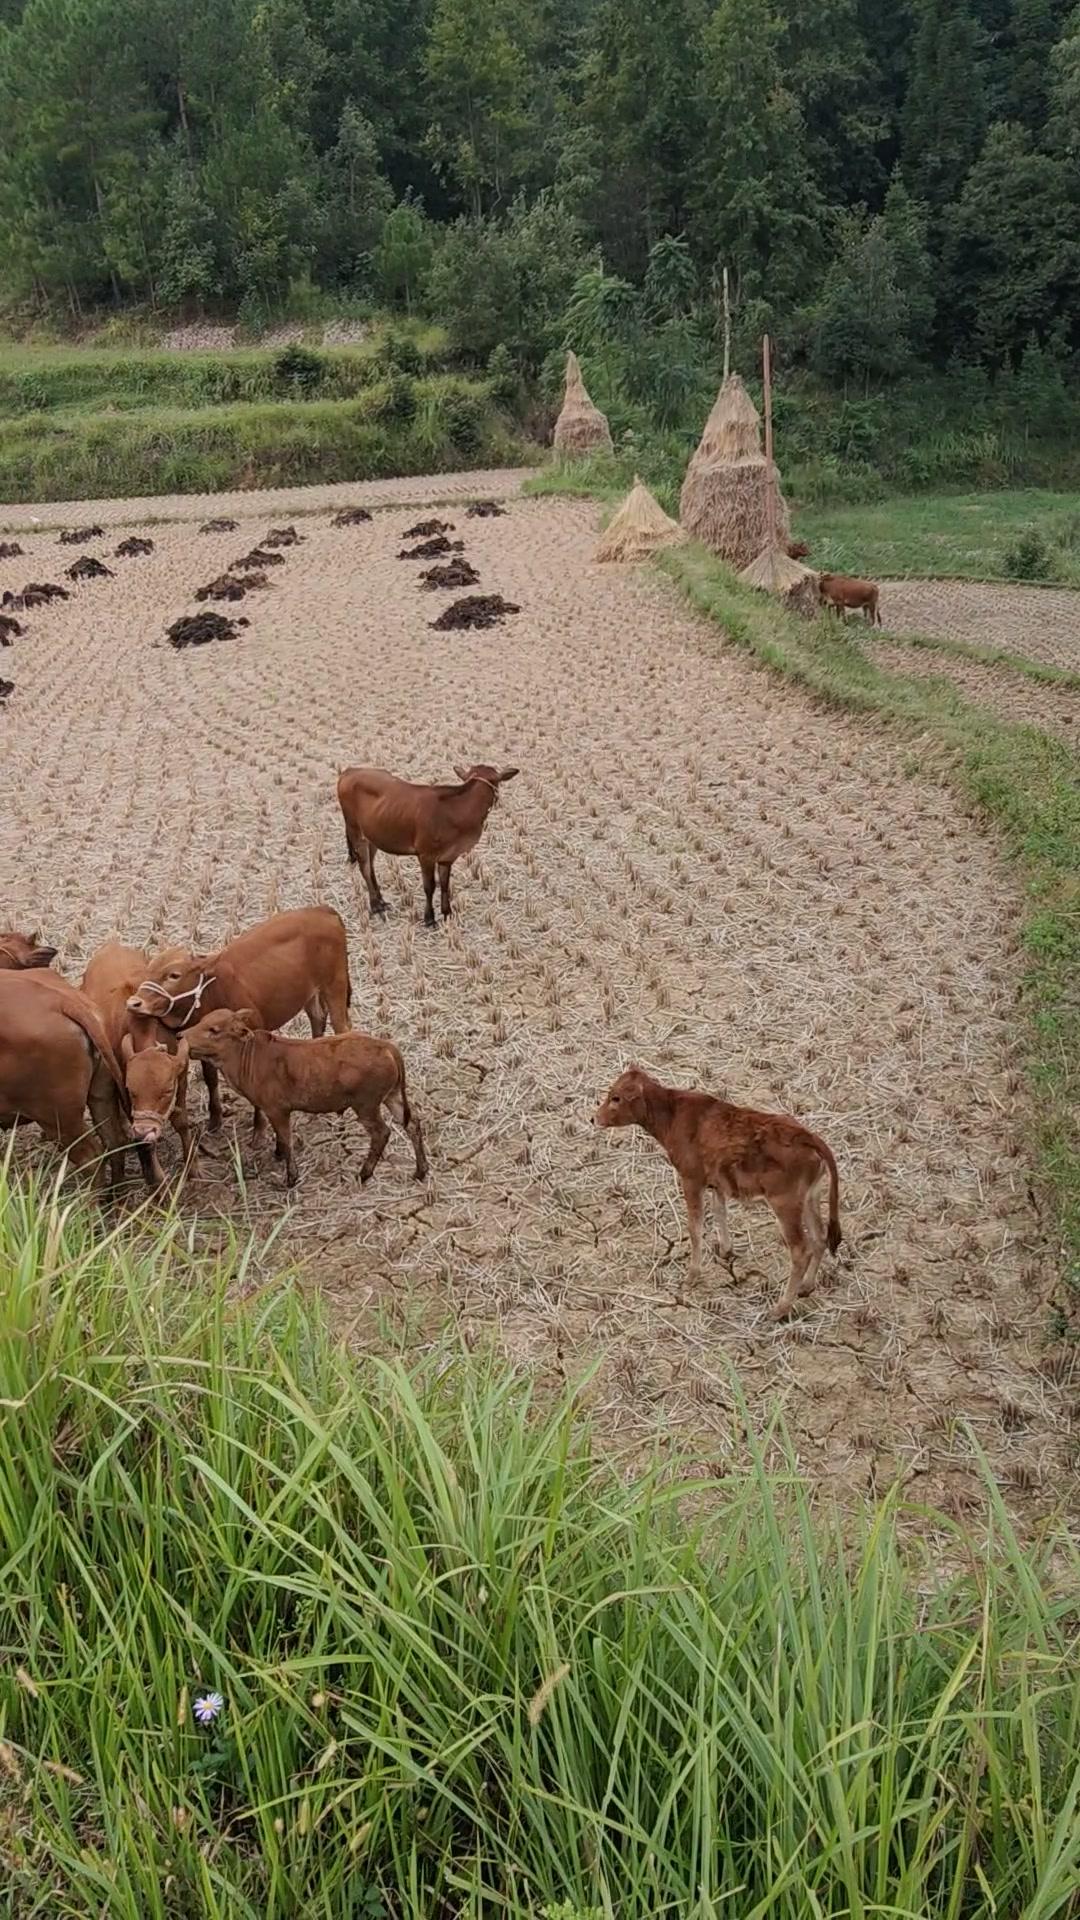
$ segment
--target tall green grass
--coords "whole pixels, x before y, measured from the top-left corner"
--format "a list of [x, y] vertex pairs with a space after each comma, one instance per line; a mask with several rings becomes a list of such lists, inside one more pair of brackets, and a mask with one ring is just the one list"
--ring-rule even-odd
[[[254, 1271], [250, 1249], [198, 1256], [178, 1218], [110, 1226], [65, 1196], [3, 1175], [0, 1186], [0, 1843], [14, 1918], [107, 1915], [113, 1920], [255, 1920], [532, 1915], [820, 1920], [823, 1915], [1047, 1920], [1075, 1911], [1080, 1859], [1080, 1691], [1076, 1663], [1077, 1555], [1065, 1536], [1023, 1549], [988, 1478], [985, 1540], [965, 1539], [927, 1518], [912, 1544], [893, 1498], [846, 1527], [812, 1505], [797, 1464], [770, 1473], [751, 1434], [741, 1467], [704, 1502], [654, 1474], [627, 1486], [595, 1454], [573, 1398], [546, 1412], [497, 1367], [443, 1352], [412, 1377], [392, 1362], [349, 1357], [284, 1281], [237, 1300]], [[224, 1697], [219, 1719], [200, 1729], [193, 1702], [208, 1689]]]
[[530, 453], [494, 404], [484, 384], [448, 374], [414, 380], [390, 378], [371, 383], [352, 400], [284, 401], [119, 413], [46, 413], [18, 416], [0, 423], [0, 499], [20, 501], [53, 501], [212, 491], [236, 488], [357, 480], [443, 471], [464, 467], [523, 462]]

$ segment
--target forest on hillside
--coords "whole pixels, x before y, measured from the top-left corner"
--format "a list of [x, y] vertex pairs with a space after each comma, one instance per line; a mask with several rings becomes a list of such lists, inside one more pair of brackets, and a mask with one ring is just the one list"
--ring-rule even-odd
[[373, 304], [426, 307], [446, 319], [463, 353], [482, 362], [495, 350], [529, 372], [559, 343], [568, 310], [583, 337], [652, 314], [651, 350], [678, 375], [680, 334], [715, 319], [719, 267], [728, 266], [740, 324], [749, 336], [769, 324], [784, 351], [830, 382], [887, 381], [919, 365], [1015, 368], [1031, 352], [1067, 371], [1080, 349], [1080, 6], [1047, 0], [584, 0], [29, 0], [0, 0], [0, 308], [68, 308], [76, 318], [109, 303], [235, 309], [254, 320], [327, 292]]

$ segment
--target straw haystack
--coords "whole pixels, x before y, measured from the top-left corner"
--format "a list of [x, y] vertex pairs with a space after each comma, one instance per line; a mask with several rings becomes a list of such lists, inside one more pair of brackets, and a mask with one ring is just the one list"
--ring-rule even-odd
[[685, 538], [683, 530], [662, 508], [636, 475], [633, 488], [611, 520], [596, 549], [594, 559], [604, 562], [633, 562], [644, 559], [656, 552]]
[[[680, 519], [685, 530], [737, 568], [746, 567], [766, 546], [771, 467], [760, 449], [760, 418], [738, 374], [726, 377], [686, 473], [680, 500]], [[789, 529], [788, 508], [775, 484], [776, 533], [785, 540]]]
[[739, 579], [746, 584], [777, 595], [785, 599], [791, 609], [814, 619], [820, 610], [818, 573], [791, 559], [782, 547], [765, 545], [754, 561], [740, 572]]
[[612, 451], [612, 438], [607, 420], [592, 401], [585, 387], [576, 355], [569, 351], [567, 358], [565, 393], [563, 405], [554, 429], [553, 444], [558, 452], [571, 456], [589, 453], [599, 450]]

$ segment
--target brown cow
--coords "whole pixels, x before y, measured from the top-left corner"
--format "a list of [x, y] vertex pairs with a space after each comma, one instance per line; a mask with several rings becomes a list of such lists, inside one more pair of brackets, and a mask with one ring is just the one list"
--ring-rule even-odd
[[[630, 1067], [616, 1080], [594, 1118], [601, 1128], [637, 1124], [659, 1142], [678, 1173], [688, 1211], [691, 1246], [690, 1281], [700, 1278], [702, 1197], [705, 1190], [712, 1190], [717, 1211], [721, 1257], [731, 1268], [734, 1258], [726, 1214], [726, 1200], [764, 1198], [778, 1219], [790, 1253], [791, 1268], [787, 1291], [772, 1312], [773, 1319], [787, 1317], [799, 1296], [812, 1292], [825, 1247], [834, 1252], [842, 1242], [838, 1210], [838, 1171], [833, 1154], [824, 1141], [794, 1118], [736, 1106], [705, 1093], [667, 1088], [638, 1067]], [[824, 1231], [812, 1191], [827, 1170], [830, 1182], [828, 1230]]]
[[[148, 1177], [156, 1188], [162, 1186], [165, 1178], [157, 1152], [164, 1128], [170, 1121], [179, 1139], [186, 1167], [191, 1162], [192, 1134], [187, 1108], [188, 1049], [185, 1039], [153, 1019], [132, 1011], [127, 1002], [147, 977], [148, 957], [143, 950], [112, 941], [97, 951], [89, 963], [81, 983], [81, 990], [99, 1010], [109, 1041], [121, 1061], [130, 1105], [133, 1140], [147, 1150]], [[212, 1093], [217, 1096], [217, 1075], [213, 1074]]]
[[848, 611], [861, 610], [868, 623], [880, 626], [879, 587], [873, 581], [830, 573], [822, 573], [819, 577], [819, 597], [821, 605], [832, 610], [842, 620]]
[[[91, 1135], [96, 1130], [102, 1152], [111, 1154], [110, 1175], [117, 1179], [117, 1163], [128, 1143], [127, 1098], [122, 1073], [96, 1008], [71, 983], [43, 968], [0, 972], [0, 1125], [7, 1126], [20, 1119], [34, 1122], [67, 1154], [74, 1169], [83, 1170], [98, 1157]], [[87, 1108], [93, 1124], [86, 1127]]]
[[466, 769], [455, 765], [460, 786], [410, 783], [376, 767], [345, 768], [338, 777], [337, 794], [344, 819], [349, 862], [361, 866], [373, 914], [384, 914], [388, 909], [375, 877], [374, 852], [416, 856], [421, 869], [426, 903], [424, 926], [435, 926], [434, 892], [437, 869], [443, 920], [451, 916], [450, 874], [453, 863], [478, 844], [488, 815], [498, 800], [499, 785], [515, 777], [520, 769], [479, 763]]
[[[305, 1010], [315, 1037], [323, 1035], [328, 1019], [336, 1034], [348, 1031], [351, 998], [346, 931], [340, 916], [330, 907], [316, 906], [279, 914], [251, 928], [213, 954], [197, 955], [182, 947], [167, 948], [151, 956], [144, 981], [128, 1003], [131, 1012], [157, 1018], [174, 1031], [182, 1031], [206, 1013], [222, 1008], [257, 1007], [263, 1026], [273, 1031]], [[213, 1131], [222, 1125], [216, 1066], [208, 1061], [203, 1065], [210, 1094], [209, 1126]], [[262, 1132], [262, 1117], [257, 1109], [254, 1124], [256, 1138]]]
[[276, 1156], [285, 1160], [287, 1186], [295, 1186], [299, 1174], [290, 1130], [293, 1112], [342, 1113], [351, 1108], [369, 1136], [369, 1149], [361, 1169], [362, 1182], [371, 1179], [391, 1135], [381, 1111], [384, 1104], [408, 1133], [414, 1147], [416, 1179], [425, 1179], [428, 1167], [420, 1124], [407, 1098], [404, 1065], [400, 1050], [393, 1043], [355, 1031], [306, 1040], [288, 1038], [263, 1030], [259, 1013], [252, 1009], [220, 1010], [207, 1015], [188, 1034], [192, 1058], [217, 1063], [231, 1085], [269, 1118], [276, 1139]]
[[809, 545], [803, 541], [789, 541], [786, 545], [786, 552], [788, 557], [797, 560], [805, 559], [809, 554]]
[[54, 947], [42, 944], [39, 932], [26, 936], [12, 928], [0, 929], [0, 970], [44, 969], [50, 966], [58, 950]]

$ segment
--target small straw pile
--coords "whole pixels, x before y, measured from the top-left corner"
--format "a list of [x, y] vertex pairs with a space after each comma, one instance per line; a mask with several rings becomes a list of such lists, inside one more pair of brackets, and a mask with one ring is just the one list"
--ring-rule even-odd
[[[738, 374], [728, 374], [723, 383], [685, 477], [680, 500], [680, 519], [685, 530], [734, 566], [742, 569], [759, 554], [766, 541], [771, 469], [760, 448], [760, 418]], [[789, 528], [788, 509], [776, 486], [776, 531], [785, 539]]]
[[663, 548], [685, 539], [683, 529], [668, 515], [636, 475], [633, 487], [605, 530], [596, 549], [594, 559], [603, 562], [634, 562], [647, 558]]
[[553, 443], [557, 452], [571, 456], [589, 453], [600, 449], [612, 452], [612, 438], [607, 420], [592, 401], [585, 387], [576, 354], [568, 352], [564, 401], [554, 429]]
[[766, 471], [765, 527], [763, 542], [755, 558], [739, 572], [739, 579], [754, 588], [781, 595], [792, 609], [812, 619], [818, 611], [818, 575], [787, 554], [786, 527], [783, 538], [778, 530], [781, 499], [777, 474], [773, 456], [770, 340], [766, 333], [762, 344], [765, 417], [765, 444], [764, 463]]

